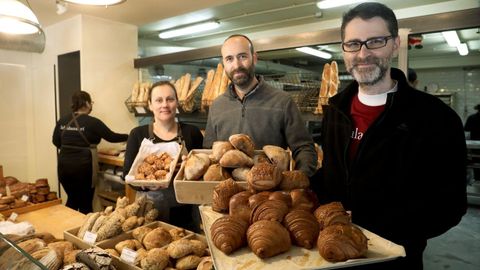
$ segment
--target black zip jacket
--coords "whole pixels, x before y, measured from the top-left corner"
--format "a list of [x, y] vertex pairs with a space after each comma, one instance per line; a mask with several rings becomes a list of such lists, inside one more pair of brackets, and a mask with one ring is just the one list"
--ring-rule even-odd
[[426, 240], [444, 233], [459, 222], [466, 211], [466, 149], [464, 133], [461, 120], [455, 112], [438, 98], [410, 87], [402, 71], [392, 68], [391, 77], [398, 82], [398, 91], [388, 94], [385, 110], [365, 133], [360, 143], [357, 154], [353, 160], [349, 160], [348, 148], [353, 128], [350, 112], [351, 99], [358, 93], [358, 85], [355, 81], [337, 95], [331, 98], [323, 119], [322, 146], [324, 152], [323, 167], [320, 172], [320, 180], [319, 196], [324, 202], [333, 201], [341, 201], [346, 209], [352, 211], [353, 222], [381, 236], [404, 246], [407, 252], [422, 253], [426, 245]]

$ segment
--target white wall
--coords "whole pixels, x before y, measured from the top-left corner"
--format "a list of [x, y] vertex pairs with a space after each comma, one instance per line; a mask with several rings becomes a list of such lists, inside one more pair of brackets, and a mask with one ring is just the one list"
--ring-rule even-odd
[[137, 74], [133, 66], [133, 60], [137, 54], [137, 30], [136, 26], [104, 20], [92, 17], [78, 16], [44, 29], [46, 37], [45, 50], [42, 54], [0, 50], [0, 124], [2, 132], [0, 132], [0, 164], [3, 165], [4, 175], [12, 175], [25, 182], [32, 182], [39, 178], [48, 178], [52, 190], [57, 191], [56, 150], [51, 141], [52, 132], [55, 124], [54, 71], [58, 55], [80, 50], [81, 58], [81, 80], [82, 88], [89, 91], [95, 101], [93, 116], [100, 118], [114, 131], [128, 133], [136, 124], [135, 118], [129, 114], [123, 102], [130, 94], [132, 85], [137, 79]]

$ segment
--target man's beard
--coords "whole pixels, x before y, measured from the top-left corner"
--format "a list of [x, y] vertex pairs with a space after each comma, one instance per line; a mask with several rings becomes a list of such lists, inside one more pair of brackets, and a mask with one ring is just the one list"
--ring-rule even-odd
[[[234, 70], [229, 73], [227, 73], [227, 77], [232, 81], [234, 85], [239, 87], [242, 88], [247, 87], [253, 80], [255, 75], [254, 72], [254, 68], [252, 64], [250, 67], [246, 68], [240, 67]], [[235, 73], [236, 73], [239, 72], [244, 73], [239, 77], [235, 77]]]
[[[370, 56], [362, 60], [356, 58], [352, 61], [351, 65], [348, 69], [348, 71], [355, 79], [360, 85], [367, 85], [369, 86], [374, 85], [381, 81], [385, 76], [387, 72], [390, 67], [390, 62], [391, 58], [377, 58]], [[370, 68], [358, 68], [357, 64], [364, 64], [366, 63], [371, 64], [375, 64], [375, 66]]]

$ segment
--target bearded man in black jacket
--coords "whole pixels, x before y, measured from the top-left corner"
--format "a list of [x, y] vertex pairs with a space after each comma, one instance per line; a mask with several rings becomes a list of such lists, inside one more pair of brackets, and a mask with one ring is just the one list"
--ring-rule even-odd
[[391, 67], [391, 59], [397, 55], [400, 45], [397, 20], [391, 9], [380, 3], [362, 3], [344, 14], [341, 28], [342, 46], [346, 69], [356, 80], [330, 100], [323, 119], [322, 146], [324, 153], [323, 167], [319, 173], [318, 192], [323, 201], [341, 201], [347, 210], [352, 210], [352, 222], [405, 247], [406, 257], [385, 263], [363, 266], [362, 269], [423, 269], [422, 255], [428, 239], [442, 234], [458, 223], [466, 211], [466, 144], [461, 119], [452, 109], [436, 97], [412, 88], [408, 83], [402, 71]]

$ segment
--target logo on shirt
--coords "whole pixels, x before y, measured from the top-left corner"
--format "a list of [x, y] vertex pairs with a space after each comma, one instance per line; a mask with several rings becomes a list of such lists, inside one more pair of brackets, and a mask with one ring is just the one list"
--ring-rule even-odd
[[85, 127], [80, 127], [80, 129], [79, 129], [76, 127], [72, 127], [70, 126], [66, 127], [65, 125], [61, 125], [60, 128], [60, 130], [76, 131], [85, 131]]
[[364, 133], [358, 130], [360, 129], [356, 128], [354, 128], [356, 129], [352, 131], [352, 133], [351, 138], [357, 140], [361, 140], [363, 136]]

